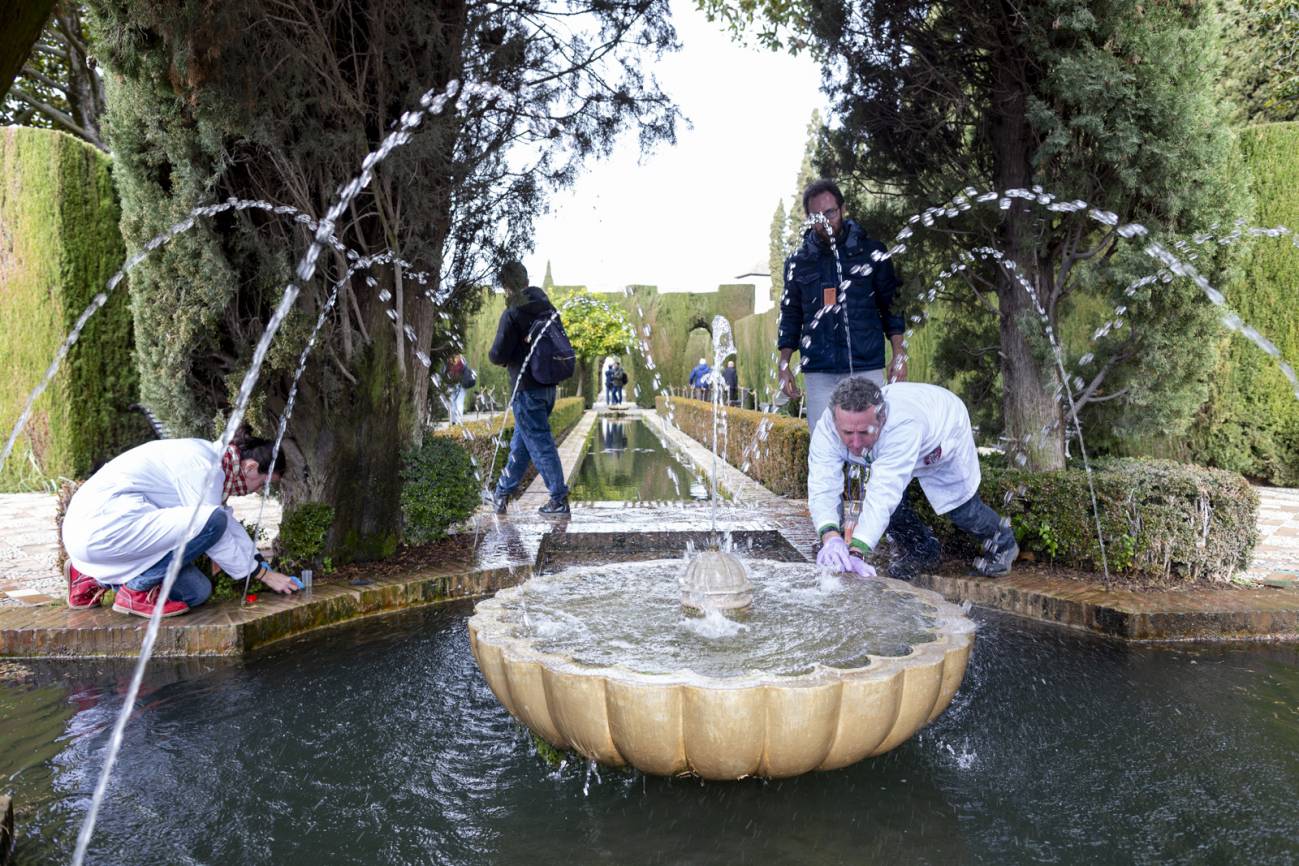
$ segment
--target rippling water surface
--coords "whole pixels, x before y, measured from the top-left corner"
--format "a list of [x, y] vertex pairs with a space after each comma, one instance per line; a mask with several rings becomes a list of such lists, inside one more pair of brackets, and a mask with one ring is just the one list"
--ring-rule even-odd
[[[98, 864], [618, 864], [1299, 863], [1294, 793], [1299, 787], [1299, 649], [1283, 646], [1241, 648], [1130, 648], [975, 612], [981, 625], [967, 678], [947, 713], [897, 750], [846, 769], [778, 782], [700, 783], [600, 770], [597, 777], [581, 762], [550, 768], [487, 689], [468, 651], [464, 607], [376, 620], [286, 645], [241, 664], [153, 662], [89, 853]], [[0, 684], [0, 789], [16, 794], [21, 865], [67, 863], [129, 671], [125, 664], [6, 664]]]
[[775, 675], [805, 675], [818, 664], [844, 670], [870, 666], [870, 656], [906, 656], [914, 645], [933, 641], [936, 627], [933, 607], [911, 594], [888, 589], [883, 582], [836, 576], [809, 564], [745, 560], [755, 599], [750, 609], [724, 617], [718, 614], [705, 618], [682, 609], [680, 580], [687, 563], [679, 559], [574, 568], [528, 582], [505, 606], [505, 621], [515, 623], [515, 635], [529, 638], [539, 650], [571, 657], [582, 664], [597, 666], [622, 665], [638, 672], [656, 674], [687, 670], [712, 677], [733, 677], [758, 672]]

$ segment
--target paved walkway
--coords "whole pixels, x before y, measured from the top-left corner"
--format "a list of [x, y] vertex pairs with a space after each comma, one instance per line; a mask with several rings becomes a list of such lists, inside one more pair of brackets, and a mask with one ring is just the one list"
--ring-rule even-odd
[[[0, 606], [43, 604], [63, 600], [64, 582], [56, 567], [55, 496], [48, 494], [0, 494], [0, 527], [5, 527], [0, 542]], [[1258, 520], [1260, 539], [1244, 577], [1266, 585], [1299, 587], [1299, 488], [1258, 488], [1260, 503]], [[791, 530], [805, 512], [803, 502], [779, 498], [731, 467], [720, 462], [719, 485], [734, 497], [727, 511], [760, 505], [762, 511]], [[589, 410], [559, 448], [567, 477], [575, 474], [582, 448], [597, 414]], [[708, 451], [673, 427], [663, 425], [652, 412], [644, 412], [645, 419], [664, 435], [671, 447], [686, 451], [691, 459], [702, 466], [710, 463]], [[539, 476], [522, 496], [511, 504], [511, 511], [521, 516], [533, 511], [549, 497]], [[278, 501], [268, 499], [259, 546], [268, 547], [277, 534], [281, 513]], [[255, 521], [261, 504], [259, 495], [231, 499], [237, 517], [248, 524]], [[620, 509], [597, 509], [586, 518], [593, 523], [625, 526], [629, 516]], [[692, 526], [703, 519], [700, 508], [675, 504], [668, 512]], [[808, 538], [794, 540], [799, 547], [809, 549], [814, 540], [808, 529]], [[601, 512], [604, 519], [591, 519]], [[627, 414], [641, 414], [637, 409]]]

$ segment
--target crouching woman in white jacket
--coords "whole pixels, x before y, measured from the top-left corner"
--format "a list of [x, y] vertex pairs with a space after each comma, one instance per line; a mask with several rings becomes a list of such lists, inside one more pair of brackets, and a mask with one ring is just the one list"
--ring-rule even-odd
[[292, 578], [274, 571], [257, 555], [254, 543], [226, 504], [227, 498], [259, 490], [269, 474], [274, 481], [283, 473], [284, 459], [282, 452], [271, 470], [272, 442], [240, 434], [223, 450], [218, 443], [200, 439], [173, 439], [150, 442], [123, 453], [105, 465], [78, 489], [67, 508], [62, 528], [63, 542], [68, 555], [69, 607], [95, 607], [107, 589], [115, 589], [114, 611], [147, 617], [152, 615], [169, 565], [193, 518], [194, 530], [183, 547], [181, 568], [163, 606], [163, 616], [179, 615], [205, 602], [213, 591], [210, 579], [192, 563], [202, 553], [228, 574], [241, 579], [251, 574], [275, 592], [292, 593], [297, 586]]

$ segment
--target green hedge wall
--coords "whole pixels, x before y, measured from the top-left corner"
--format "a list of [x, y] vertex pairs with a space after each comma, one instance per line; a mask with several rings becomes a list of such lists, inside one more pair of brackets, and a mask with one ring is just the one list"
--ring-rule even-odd
[[[126, 258], [118, 224], [120, 214], [108, 156], [63, 132], [10, 126], [0, 131], [0, 435], [7, 439], [30, 393], [41, 380], [61, 343], [84, 310]], [[86, 477], [94, 467], [149, 436], [144, 420], [125, 409], [137, 399], [138, 379], [134, 362], [131, 314], [126, 286], [118, 285], [105, 307], [93, 316], [45, 394], [38, 400], [26, 429], [0, 475], [0, 491], [47, 489], [53, 479]]]
[[[514, 429], [512, 412], [506, 412], [503, 417], [498, 415], [494, 421], [478, 421], [436, 430], [435, 436], [455, 439], [463, 445], [473, 458], [480, 472], [491, 463], [494, 453], [495, 461], [489, 479], [480, 479], [480, 486], [494, 485], [505, 465], [508, 455], [509, 444]], [[552, 431], [558, 443], [577, 424], [585, 411], [585, 403], [582, 397], [569, 397], [557, 399], [549, 420]], [[525, 489], [537, 472], [534, 465], [525, 474], [519, 489]], [[500, 447], [496, 448], [494, 436], [500, 431]]]
[[[1192, 432], [1191, 455], [1195, 460], [1239, 472], [1274, 484], [1299, 485], [1299, 400], [1274, 359], [1243, 337], [1233, 333], [1225, 338], [1221, 361], [1211, 380], [1210, 399]], [[1291, 238], [1254, 240], [1242, 268], [1243, 278], [1226, 288], [1227, 303], [1248, 323], [1274, 342], [1290, 365], [1299, 366], [1299, 251]], [[1253, 226], [1284, 226], [1299, 232], [1299, 122], [1254, 125], [1241, 132], [1242, 150], [1251, 172], [1256, 209]]]
[[[719, 446], [721, 457], [778, 495], [798, 498], [806, 496], [809, 432], [804, 420], [732, 407], [722, 407], [726, 417], [726, 436]], [[656, 399], [656, 408], [660, 415], [670, 416], [677, 427], [697, 441], [707, 445], [712, 442], [713, 418], [713, 403], [672, 397], [670, 409], [667, 398], [661, 396]], [[759, 439], [759, 432], [765, 418], [766, 439]]]

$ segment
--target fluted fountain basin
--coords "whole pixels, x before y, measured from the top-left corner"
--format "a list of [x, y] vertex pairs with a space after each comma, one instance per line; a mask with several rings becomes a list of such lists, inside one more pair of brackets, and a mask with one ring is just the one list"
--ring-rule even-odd
[[607, 766], [629, 766], [654, 775], [694, 774], [714, 781], [756, 776], [778, 778], [843, 767], [894, 748], [944, 711], [961, 683], [974, 639], [974, 625], [959, 609], [932, 592], [889, 579], [830, 575], [809, 564], [748, 561], [755, 602], [746, 614], [729, 619], [714, 611], [703, 618], [681, 609], [678, 579], [685, 565], [680, 559], [575, 569], [531, 580], [479, 603], [468, 624], [472, 651], [492, 691], [513, 716], [554, 747], [574, 751]]

